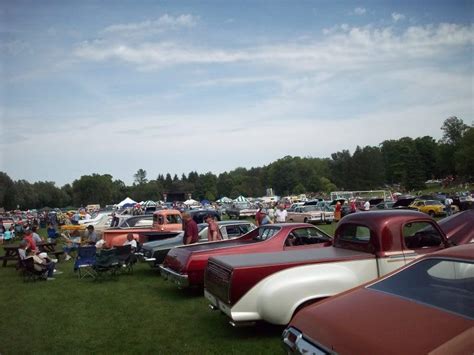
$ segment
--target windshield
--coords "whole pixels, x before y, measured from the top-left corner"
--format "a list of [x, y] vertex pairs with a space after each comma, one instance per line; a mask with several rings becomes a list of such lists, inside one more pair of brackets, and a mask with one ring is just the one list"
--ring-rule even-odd
[[472, 262], [444, 259], [427, 259], [417, 263], [406, 269], [368, 287], [370, 289], [387, 293], [418, 302], [472, 319], [474, 319], [474, 265]]

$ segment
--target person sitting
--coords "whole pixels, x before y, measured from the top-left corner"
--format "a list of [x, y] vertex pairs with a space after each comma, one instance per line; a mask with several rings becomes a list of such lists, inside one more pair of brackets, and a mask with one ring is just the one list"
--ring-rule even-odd
[[131, 250], [133, 254], [137, 249], [137, 242], [134, 238], [133, 234], [132, 233], [128, 233], [127, 235], [127, 239], [123, 244], [123, 246], [130, 245], [131, 245]]
[[53, 276], [55, 272], [55, 262], [51, 261], [49, 258], [45, 258], [38, 255], [32, 250], [28, 250], [28, 241], [24, 240], [20, 242], [20, 246], [18, 250], [19, 256], [22, 261], [28, 258], [32, 258], [34, 262], [34, 266], [35, 270], [40, 271], [47, 271], [47, 276], [46, 280], [54, 280]]
[[26, 231], [25, 229], [24, 239], [27, 243], [27, 245], [28, 249], [36, 253], [38, 252], [38, 248], [37, 247], [36, 242], [33, 237], [33, 233], [31, 229], [27, 229]]
[[44, 242], [42, 238], [41, 238], [37, 232], [37, 226], [32, 226], [31, 230], [33, 234], [33, 239], [35, 240], [36, 244], [41, 243], [43, 243]]
[[99, 240], [100, 239], [94, 229], [94, 227], [93, 225], [89, 225], [88, 227], [87, 225], [88, 237], [88, 243], [92, 245], [95, 245]]
[[66, 239], [66, 240], [67, 245], [63, 248], [65, 255], [65, 260], [67, 261], [71, 259], [70, 252], [77, 249], [81, 244], [81, 239], [80, 234], [78, 230], [73, 230], [70, 236], [64, 233], [61, 234], [62, 237]]

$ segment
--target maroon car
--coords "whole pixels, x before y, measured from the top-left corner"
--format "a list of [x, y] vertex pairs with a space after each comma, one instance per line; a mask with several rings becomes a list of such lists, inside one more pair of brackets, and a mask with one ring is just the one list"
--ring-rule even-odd
[[162, 276], [173, 281], [180, 287], [195, 286], [202, 286], [204, 283], [204, 273], [208, 260], [211, 256], [235, 254], [261, 253], [290, 250], [297, 250], [305, 248], [318, 248], [332, 245], [332, 237], [312, 225], [304, 223], [289, 223], [285, 224], [274, 224], [262, 226], [239, 238], [231, 240], [204, 243], [174, 248], [170, 250], [160, 268]]
[[474, 243], [446, 249], [423, 257], [386, 277], [305, 308], [297, 313], [283, 334], [283, 342], [288, 353], [303, 354], [474, 354]]

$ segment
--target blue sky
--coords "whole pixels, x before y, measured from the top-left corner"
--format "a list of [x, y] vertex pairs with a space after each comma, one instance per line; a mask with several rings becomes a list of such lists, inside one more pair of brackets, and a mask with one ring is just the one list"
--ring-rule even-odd
[[0, 169], [15, 180], [54, 181], [60, 186], [86, 174], [107, 173], [130, 184], [136, 171], [141, 168], [146, 170], [151, 180], [159, 174], [186, 174], [192, 171], [218, 173], [240, 167], [262, 166], [286, 155], [324, 157], [343, 149], [354, 150], [356, 146], [377, 145], [384, 140], [429, 135], [437, 139], [441, 137], [441, 125], [447, 117], [454, 115], [471, 124], [473, 119], [473, 1], [465, 1], [59, 1], [0, 1]]

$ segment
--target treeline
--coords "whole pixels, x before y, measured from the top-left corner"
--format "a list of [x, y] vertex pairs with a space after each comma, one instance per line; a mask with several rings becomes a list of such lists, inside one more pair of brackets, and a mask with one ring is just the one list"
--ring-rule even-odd
[[22, 209], [32, 208], [78, 206], [98, 203], [102, 205], [117, 203], [128, 195], [137, 201], [146, 200], [163, 200], [163, 193], [172, 192], [191, 193], [194, 199], [207, 199], [212, 201], [224, 196], [234, 198], [239, 195], [250, 196], [262, 196], [270, 186], [277, 195], [284, 195], [306, 193], [326, 193], [333, 190], [359, 190], [378, 189], [388, 185], [399, 185], [402, 190], [422, 189], [427, 180], [455, 176], [458, 181], [472, 181], [474, 173], [474, 127], [466, 125], [460, 118], [452, 117], [446, 119], [442, 127], [443, 137], [439, 142], [428, 136], [414, 139], [406, 137], [395, 140], [386, 140], [378, 146], [357, 147], [352, 155], [347, 149], [334, 153], [328, 158], [306, 158], [286, 156], [266, 166], [248, 169], [240, 168], [217, 175], [210, 172], [203, 174], [192, 172], [181, 177], [161, 174], [155, 179], [148, 180], [146, 170], [140, 168], [134, 176], [133, 186], [126, 186], [122, 180], [114, 180], [112, 176], [95, 174], [83, 176], [73, 182], [58, 188], [54, 182], [40, 182], [30, 183], [24, 180], [13, 181], [5, 172], [0, 172], [0, 206], [8, 210], [14, 209], [18, 206]]

